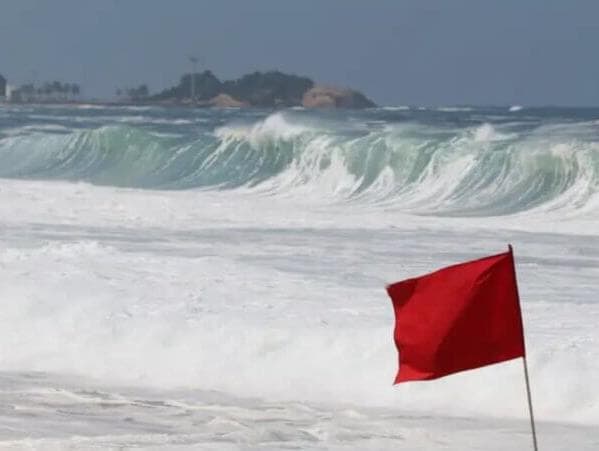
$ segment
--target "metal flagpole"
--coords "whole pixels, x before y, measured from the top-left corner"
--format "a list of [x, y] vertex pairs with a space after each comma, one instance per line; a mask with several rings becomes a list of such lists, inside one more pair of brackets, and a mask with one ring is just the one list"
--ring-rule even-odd
[[536, 434], [532, 402], [530, 386], [526, 357], [524, 355], [523, 360], [524, 371], [526, 383], [527, 396], [529, 409], [531, 428], [532, 432], [533, 442], [534, 451], [538, 451], [537, 441]]
[[[534, 451], [538, 451], [538, 447], [537, 443], [536, 432], [533, 410], [531, 392], [530, 385], [527, 362], [525, 352], [523, 356], [523, 361], [525, 380], [526, 384], [527, 396], [529, 411], [530, 420], [533, 442]], [[517, 281], [516, 276], [515, 263], [512, 245], [508, 245], [509, 250], [512, 260], [512, 266], [515, 284], [516, 286], [516, 293], [518, 301], [520, 307], [520, 299]], [[523, 315], [520, 313], [521, 317]]]

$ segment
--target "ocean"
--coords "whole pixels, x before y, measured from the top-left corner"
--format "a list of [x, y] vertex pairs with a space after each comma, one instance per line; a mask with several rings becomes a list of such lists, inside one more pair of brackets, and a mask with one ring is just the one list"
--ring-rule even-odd
[[457, 262], [501, 252], [514, 245], [540, 450], [597, 450], [599, 444], [599, 109], [502, 107], [390, 107], [362, 111], [226, 110], [83, 105], [67, 106], [1, 106], [0, 112], [0, 449], [312, 449], [501, 450], [532, 449], [522, 363], [517, 360], [432, 381], [392, 385], [397, 368], [397, 354], [392, 340], [394, 320], [385, 285]]

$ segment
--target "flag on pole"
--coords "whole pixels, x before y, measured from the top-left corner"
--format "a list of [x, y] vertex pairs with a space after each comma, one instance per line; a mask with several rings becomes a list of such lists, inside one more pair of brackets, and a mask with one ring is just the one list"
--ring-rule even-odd
[[524, 338], [513, 256], [510, 248], [509, 252], [450, 266], [429, 274], [395, 283], [387, 287], [387, 291], [392, 300], [396, 319], [394, 337], [399, 354], [399, 369], [395, 382], [436, 379], [453, 373], [476, 368], [525, 356]]

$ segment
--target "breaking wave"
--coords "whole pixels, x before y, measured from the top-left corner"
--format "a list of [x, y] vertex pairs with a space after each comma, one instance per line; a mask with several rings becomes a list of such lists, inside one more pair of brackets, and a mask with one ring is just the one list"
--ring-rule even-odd
[[422, 124], [411, 122], [389, 124], [379, 120], [372, 123], [329, 121], [310, 122], [287, 113], [276, 113], [251, 123], [230, 123], [192, 134], [159, 133], [146, 128], [123, 124], [106, 125], [98, 128], [62, 130], [25, 127], [0, 139], [0, 177], [11, 178], [70, 180], [125, 187], [160, 189], [231, 189], [243, 187], [273, 194], [312, 196], [316, 199], [335, 201], [362, 201], [422, 214], [464, 215], [468, 216], [508, 214], [538, 207], [588, 209], [597, 204], [599, 188], [599, 133], [594, 123], [573, 123], [523, 127], [518, 125], [482, 123], [462, 127]]

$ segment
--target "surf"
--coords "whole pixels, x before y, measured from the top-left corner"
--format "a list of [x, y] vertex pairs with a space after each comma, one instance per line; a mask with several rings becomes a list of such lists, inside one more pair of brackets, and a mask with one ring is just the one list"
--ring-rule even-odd
[[337, 202], [366, 202], [417, 214], [464, 216], [504, 215], [539, 208], [585, 209], [596, 203], [599, 183], [599, 134], [590, 123], [577, 123], [523, 128], [513, 125], [484, 123], [466, 127], [433, 126], [412, 121], [400, 123], [348, 124], [337, 119], [318, 123], [290, 113], [278, 112], [248, 123], [230, 122], [198, 133], [170, 134], [128, 124], [114, 124], [88, 129], [41, 127], [24, 127], [0, 139], [0, 178], [63, 180], [132, 188], [177, 190], [200, 189], [226, 190], [243, 187], [276, 195], [300, 195]]

